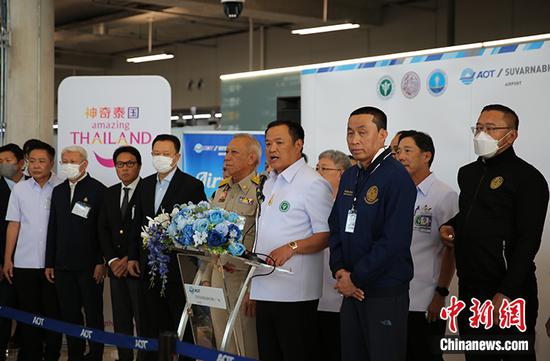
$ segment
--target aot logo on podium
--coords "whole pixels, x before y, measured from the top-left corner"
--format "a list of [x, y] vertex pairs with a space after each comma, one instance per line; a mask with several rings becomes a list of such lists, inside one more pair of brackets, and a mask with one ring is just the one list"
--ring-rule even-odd
[[143, 163], [141, 171], [141, 176], [146, 176], [154, 172], [151, 162], [151, 144], [155, 136], [162, 133], [170, 133], [171, 97], [170, 84], [160, 76], [81, 76], [66, 78], [59, 87], [58, 94], [59, 101], [58, 112], [58, 153], [66, 146], [79, 145], [87, 150], [89, 163], [88, 170], [90, 174], [108, 186], [118, 182], [112, 158], [113, 151], [120, 146], [131, 145], [140, 151]]

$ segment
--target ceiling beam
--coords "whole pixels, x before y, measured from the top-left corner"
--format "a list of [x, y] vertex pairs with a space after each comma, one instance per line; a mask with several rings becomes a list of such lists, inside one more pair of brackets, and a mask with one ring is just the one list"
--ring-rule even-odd
[[[259, 21], [284, 22], [296, 24], [318, 23], [322, 21], [323, 0], [247, 0], [244, 5], [242, 16], [252, 18]], [[377, 25], [381, 23], [382, 0], [329, 0], [328, 21], [352, 20], [365, 25]], [[199, 15], [223, 14], [223, 8], [219, 0], [136, 0], [140, 3], [183, 8], [194, 14]]]

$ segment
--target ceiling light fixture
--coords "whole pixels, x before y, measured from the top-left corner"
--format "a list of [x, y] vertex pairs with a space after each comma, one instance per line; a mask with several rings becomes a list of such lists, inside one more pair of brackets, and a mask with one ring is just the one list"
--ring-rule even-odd
[[321, 33], [337, 31], [355, 29], [360, 27], [359, 24], [347, 22], [339, 24], [327, 24], [328, 16], [328, 0], [323, 0], [323, 9], [322, 22], [325, 24], [321, 26], [297, 29], [291, 31], [292, 34], [301, 35], [307, 35]]
[[127, 58], [126, 61], [132, 63], [138, 63], [154, 61], [171, 59], [174, 58], [174, 55], [169, 53], [162, 53], [158, 54], [154, 54], [142, 56]]
[[350, 23], [341, 23], [343, 24], [328, 25], [317, 27], [297, 29], [291, 31], [292, 34], [301, 35], [307, 35], [319, 33], [338, 31], [345, 30], [355, 29], [360, 27], [360, 24]]
[[175, 57], [173, 54], [164, 52], [157, 54], [152, 54], [152, 37], [153, 31], [152, 27], [153, 21], [151, 17], [148, 21], [149, 28], [148, 26], [148, 54], [146, 55], [134, 57], [127, 58], [126, 61], [130, 63], [138, 63], [163, 60], [171, 59]]

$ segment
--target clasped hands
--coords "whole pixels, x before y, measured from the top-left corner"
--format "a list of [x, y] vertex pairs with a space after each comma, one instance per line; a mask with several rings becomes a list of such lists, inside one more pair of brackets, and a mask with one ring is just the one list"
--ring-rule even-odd
[[340, 269], [335, 273], [337, 283], [334, 287], [339, 293], [346, 297], [351, 297], [356, 299], [360, 301], [364, 301], [364, 293], [361, 289], [356, 287], [353, 283], [350, 276], [352, 274], [344, 269]]

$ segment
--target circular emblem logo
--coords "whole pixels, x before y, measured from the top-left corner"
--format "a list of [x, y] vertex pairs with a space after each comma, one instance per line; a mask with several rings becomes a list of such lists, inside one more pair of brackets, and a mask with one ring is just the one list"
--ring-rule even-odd
[[437, 69], [432, 71], [428, 77], [428, 91], [434, 96], [438, 96], [442, 95], [445, 91], [448, 83], [447, 79], [447, 75], [441, 70]]
[[373, 204], [377, 202], [378, 198], [378, 187], [376, 186], [371, 186], [367, 191], [367, 192], [365, 196], [365, 202], [368, 204]]
[[290, 207], [290, 203], [288, 201], [284, 200], [280, 203], [279, 208], [279, 210], [282, 212], [286, 212], [288, 211]]
[[421, 85], [421, 81], [419, 75], [415, 72], [411, 71], [406, 73], [403, 77], [401, 81], [401, 91], [405, 97], [411, 99], [417, 96], [420, 90]]
[[196, 153], [201, 153], [203, 151], [203, 147], [202, 144], [198, 143], [196, 143], [194, 147], [195, 148], [193, 148]]
[[390, 99], [394, 92], [394, 84], [393, 79], [389, 76], [384, 76], [378, 81], [377, 90], [378, 95], [383, 99]]
[[473, 69], [469, 68], [465, 68], [462, 72], [460, 78], [461, 82], [466, 85], [468, 85], [472, 84], [474, 80], [475, 72]]
[[505, 179], [501, 176], [498, 176], [492, 179], [490, 184], [490, 188], [494, 190], [498, 188], [503, 184], [504, 180]]

